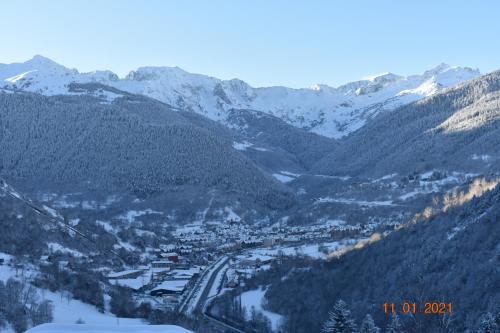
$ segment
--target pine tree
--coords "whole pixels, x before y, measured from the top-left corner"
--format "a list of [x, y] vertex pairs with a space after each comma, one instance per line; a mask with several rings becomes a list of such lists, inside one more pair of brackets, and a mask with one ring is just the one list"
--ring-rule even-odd
[[340, 300], [334, 305], [333, 310], [329, 314], [329, 319], [324, 323], [323, 330], [324, 333], [357, 333], [357, 328], [355, 323], [352, 318], [351, 313], [344, 301]]
[[371, 315], [369, 314], [367, 314], [364, 319], [361, 325], [359, 333], [380, 333], [380, 328], [376, 326], [374, 321]]
[[481, 316], [480, 321], [478, 333], [497, 333], [499, 332], [499, 328], [497, 325], [495, 316], [492, 313], [488, 312], [487, 313]]
[[393, 313], [391, 320], [388, 325], [386, 331], [388, 333], [403, 333], [405, 332], [402, 324], [399, 317], [396, 313]]

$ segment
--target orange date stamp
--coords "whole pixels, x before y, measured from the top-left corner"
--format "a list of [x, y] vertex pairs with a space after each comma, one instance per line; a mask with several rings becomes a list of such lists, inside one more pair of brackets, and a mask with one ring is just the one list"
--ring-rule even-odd
[[400, 304], [392, 303], [383, 303], [383, 310], [385, 314], [401, 313], [404, 314], [413, 314], [436, 315], [441, 315], [452, 314], [453, 306], [451, 302], [438, 302], [431, 301], [427, 302], [420, 303], [414, 302], [404, 302]]

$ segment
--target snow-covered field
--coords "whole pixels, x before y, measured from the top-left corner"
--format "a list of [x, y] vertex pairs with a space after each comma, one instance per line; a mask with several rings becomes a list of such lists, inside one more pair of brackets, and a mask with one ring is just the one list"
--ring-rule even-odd
[[296, 245], [298, 246], [282, 246], [270, 248], [262, 248], [254, 249], [248, 252], [256, 258], [262, 255], [264, 260], [267, 257], [276, 257], [280, 254], [287, 256], [303, 255], [311, 257], [317, 259], [323, 259], [328, 257], [328, 253], [336, 251], [341, 248], [346, 246], [353, 245], [356, 241], [353, 239], [346, 239], [338, 241], [319, 243]]
[[[53, 323], [60, 324], [73, 324], [79, 320], [83, 321], [87, 324], [104, 325], [116, 326], [119, 325], [143, 325], [141, 319], [118, 318], [109, 312], [103, 313], [99, 312], [94, 306], [72, 299], [70, 295], [59, 292], [55, 293], [44, 289], [36, 289], [41, 300], [49, 300], [55, 308], [53, 314], [54, 318]], [[20, 271], [16, 276], [16, 270], [10, 266], [4, 265], [0, 265], [0, 280], [5, 282], [10, 278], [21, 278]], [[6, 254], [0, 253], [0, 257], [5, 259], [5, 261], [10, 260], [11, 256]], [[33, 272], [27, 269], [23, 272], [25, 277], [31, 276]]]
[[251, 319], [251, 312], [252, 306], [258, 312], [260, 312], [270, 320], [272, 325], [273, 330], [277, 331], [281, 324], [282, 320], [282, 316], [278, 314], [263, 309], [263, 305], [265, 290], [263, 289], [258, 289], [254, 290], [247, 291], [241, 294], [241, 300], [242, 306], [246, 308], [246, 313], [245, 313], [247, 320]]
[[290, 176], [284, 175], [278, 173], [274, 173], [273, 176], [274, 177], [278, 180], [283, 183], [287, 183], [294, 180], [295, 178]]
[[61, 293], [55, 293], [45, 290], [39, 290], [42, 299], [50, 300], [54, 306], [54, 318], [53, 322], [59, 324], [74, 324], [76, 321], [81, 320], [87, 324], [106, 325], [132, 325], [143, 324], [140, 319], [124, 318], [118, 318], [110, 313], [101, 313], [93, 306], [67, 297]]
[[160, 215], [164, 213], [161, 212], [152, 210], [153, 209], [147, 209], [141, 211], [131, 210], [126, 213], [119, 216], [118, 218], [129, 222], [130, 223], [134, 222], [137, 218], [143, 216], [143, 215], [158, 214]]

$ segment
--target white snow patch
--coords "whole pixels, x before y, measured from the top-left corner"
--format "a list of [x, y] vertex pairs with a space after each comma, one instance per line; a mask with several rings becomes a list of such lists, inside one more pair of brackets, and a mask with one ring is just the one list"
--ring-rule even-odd
[[339, 203], [351, 205], [357, 205], [367, 207], [388, 206], [394, 206], [393, 201], [390, 200], [386, 201], [368, 201], [352, 199], [344, 198], [339, 198], [323, 197], [316, 200], [316, 203]]
[[486, 154], [481, 155], [473, 154], [471, 157], [472, 160], [483, 160], [481, 161], [487, 162], [491, 160], [493, 156]]
[[126, 213], [119, 216], [119, 218], [127, 221], [131, 223], [135, 221], [136, 219], [137, 218], [144, 215], [155, 214], [164, 214], [161, 212], [155, 211], [151, 209], [148, 209], [140, 211], [132, 210], [131, 210]]
[[264, 298], [265, 290], [263, 289], [253, 290], [247, 291], [241, 294], [241, 303], [246, 309], [246, 319], [249, 320], [251, 319], [251, 312], [252, 306], [258, 312], [260, 312], [270, 320], [274, 331], [278, 331], [282, 323], [282, 316], [276, 313], [268, 311], [263, 308], [263, 304], [265, 301], [265, 296]]
[[272, 176], [276, 178], [278, 180], [283, 183], [287, 183], [292, 181], [296, 179], [295, 178], [290, 176], [285, 175], [277, 173], [273, 173]]
[[233, 145], [233, 148], [240, 151], [244, 151], [248, 149], [249, 147], [253, 146], [253, 144], [246, 141], [242, 142], [242, 143], [234, 141], [232, 147]]
[[380, 178], [376, 179], [372, 181], [373, 183], [382, 181], [394, 178], [395, 177], [399, 174], [395, 173], [394, 173], [392, 174], [386, 175]]
[[336, 176], [328, 175], [316, 174], [312, 176], [323, 178], [334, 179], [343, 180], [341, 181], [346, 181], [352, 178], [349, 176]]
[[50, 242], [46, 245], [48, 245], [50, 251], [53, 252], [58, 252], [70, 254], [76, 257], [84, 257], [84, 254], [76, 250], [70, 249], [58, 243], [52, 242]]

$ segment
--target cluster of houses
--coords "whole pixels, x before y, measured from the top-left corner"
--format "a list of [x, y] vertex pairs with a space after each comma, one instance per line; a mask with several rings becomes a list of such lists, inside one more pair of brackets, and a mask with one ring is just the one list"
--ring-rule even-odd
[[187, 290], [192, 286], [204, 267], [196, 265], [191, 265], [190, 261], [176, 252], [166, 252], [163, 248], [156, 251], [158, 256], [147, 265], [140, 266], [134, 269], [117, 272], [112, 272], [106, 276], [111, 284], [132, 289], [138, 294], [148, 297], [156, 298], [157, 302], [161, 306], [174, 308], [177, 306]]
[[155, 299], [160, 303], [169, 307], [174, 307], [178, 305], [194, 285], [208, 262], [224, 254], [231, 253], [233, 258], [231, 266], [227, 271], [224, 286], [231, 288], [238, 286], [241, 280], [254, 274], [256, 270], [264, 268], [277, 258], [273, 256], [258, 254], [248, 255], [247, 249], [296, 244], [304, 244], [310, 242], [329, 241], [351, 237], [358, 238], [372, 233], [371, 226], [347, 225], [342, 221], [334, 221], [307, 226], [294, 226], [276, 225], [268, 227], [256, 228], [238, 221], [224, 221], [222, 222], [208, 222], [184, 225], [174, 232], [175, 244], [162, 245], [157, 249], [153, 249], [150, 254], [151, 259], [149, 264], [125, 271], [109, 273], [108, 278], [111, 284], [126, 287], [136, 291], [136, 294]]
[[259, 228], [239, 222], [230, 221], [228, 222], [215, 222], [189, 225], [179, 228], [174, 235], [180, 242], [186, 246], [200, 247], [221, 253], [233, 252], [247, 248], [264, 247], [269, 247], [281, 244], [285, 244], [302, 243], [314, 241], [325, 241], [368, 235], [372, 233], [371, 228], [360, 225], [347, 225], [341, 221], [335, 221], [338, 223], [324, 223], [307, 226], [287, 226], [277, 225]]

